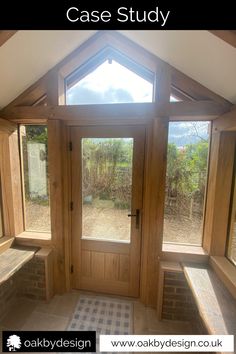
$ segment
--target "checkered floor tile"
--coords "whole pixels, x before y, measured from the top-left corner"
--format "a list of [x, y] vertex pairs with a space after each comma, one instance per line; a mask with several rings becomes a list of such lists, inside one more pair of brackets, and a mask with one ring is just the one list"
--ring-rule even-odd
[[81, 295], [77, 305], [72, 319], [68, 327], [69, 331], [97, 331], [97, 353], [99, 353], [99, 334], [113, 334], [117, 335], [126, 334], [133, 334], [133, 306], [132, 302], [107, 297], [87, 295]]

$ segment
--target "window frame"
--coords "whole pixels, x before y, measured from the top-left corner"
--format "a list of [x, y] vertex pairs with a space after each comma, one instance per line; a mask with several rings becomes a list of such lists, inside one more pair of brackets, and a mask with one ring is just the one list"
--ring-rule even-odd
[[107, 47], [100, 51], [95, 55], [90, 58], [65, 77], [65, 93], [68, 87], [69, 89], [82, 79], [92, 72], [107, 60], [114, 60], [122, 66], [126, 68], [142, 78], [147, 81], [153, 84], [153, 99], [154, 96], [155, 73], [148, 69], [144, 66], [131, 59], [116, 49], [112, 48], [111, 46], [107, 46]]
[[[206, 171], [206, 181], [205, 186], [203, 206], [202, 212], [202, 216], [201, 239], [201, 244], [197, 245], [198, 244], [189, 244], [178, 242], [180, 243], [172, 242], [164, 242], [164, 222], [165, 208], [165, 204], [163, 210], [163, 228], [162, 251], [164, 252], [185, 253], [189, 251], [194, 254], [201, 255], [206, 255], [207, 253], [204, 248], [205, 226], [206, 211], [207, 197], [208, 184], [209, 180], [210, 157], [211, 150], [212, 128], [212, 121], [208, 120], [208, 124], [209, 135], [208, 146], [207, 164]], [[169, 121], [169, 124], [172, 123], [184, 122], [180, 120], [178, 121]], [[199, 120], [192, 121], [186, 121], [186, 123], [197, 122], [202, 122]], [[168, 155], [166, 158], [166, 175], [167, 177], [167, 163]], [[169, 135], [167, 138], [167, 150], [168, 148], [168, 139]], [[166, 185], [166, 177], [165, 178], [165, 187]]]
[[[113, 60], [117, 62], [117, 63], [138, 76], [148, 82], [152, 84], [152, 104], [155, 99], [155, 78], [156, 74], [149, 69], [129, 57], [118, 50], [110, 46], [107, 46], [94, 55], [84, 62], [68, 75], [64, 79], [64, 97], [65, 105], [67, 105], [67, 90], [76, 85], [77, 83], [97, 69], [100, 65], [104, 64], [107, 60], [109, 61]], [[78, 105], [84, 105], [79, 103], [78, 103]]]
[[[206, 221], [203, 247], [209, 255], [209, 263], [224, 284], [236, 299], [236, 266], [226, 257], [227, 247], [227, 241], [230, 212], [230, 206], [234, 164], [235, 159], [236, 137], [236, 129], [226, 129], [219, 127], [216, 119], [212, 125], [212, 137], [210, 159], [209, 179], [211, 182], [208, 188], [207, 194], [206, 217]], [[232, 126], [234, 122], [232, 118]]]

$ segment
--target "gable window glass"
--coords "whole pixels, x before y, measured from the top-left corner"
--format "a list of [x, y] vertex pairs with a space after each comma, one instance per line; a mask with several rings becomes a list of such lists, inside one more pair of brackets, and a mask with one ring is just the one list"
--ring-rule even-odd
[[202, 232], [204, 216], [205, 194], [207, 178], [208, 148], [209, 150], [209, 122], [181, 122], [169, 122], [167, 166], [165, 193], [164, 234], [163, 241], [166, 243], [172, 243], [196, 245], [200, 246], [202, 243]]
[[170, 96], [170, 102], [179, 102], [182, 100], [180, 99], [176, 96], [172, 94]]
[[[102, 59], [98, 56], [96, 61], [93, 57], [91, 64], [89, 62], [70, 75], [66, 80], [66, 105], [72, 105], [106, 104], [119, 103], [128, 103], [149, 102], [153, 102], [153, 90], [154, 74], [145, 68], [131, 61], [120, 54], [115, 53], [115, 55]], [[114, 59], [112, 56], [118, 57], [122, 59]], [[124, 66], [121, 62], [125, 62]]]
[[21, 146], [22, 156], [24, 197], [25, 231], [49, 232], [51, 231], [50, 218], [49, 179], [48, 166], [48, 144], [47, 127], [44, 125], [28, 125], [20, 127], [21, 137]]
[[227, 255], [228, 259], [235, 265], [236, 265], [236, 162], [235, 160], [234, 172], [232, 189], [231, 202], [231, 209], [229, 222], [228, 231], [228, 238]]

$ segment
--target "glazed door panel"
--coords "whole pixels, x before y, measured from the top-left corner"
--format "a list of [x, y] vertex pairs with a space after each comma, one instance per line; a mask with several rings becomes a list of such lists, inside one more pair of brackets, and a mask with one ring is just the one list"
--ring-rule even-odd
[[72, 283], [74, 288], [80, 289], [135, 297], [139, 296], [140, 256], [141, 238], [144, 150], [145, 128], [141, 126], [137, 127], [131, 126], [120, 127], [115, 126], [99, 127], [71, 127], [70, 136], [73, 148], [71, 154], [72, 198], [73, 203], [72, 220], [72, 260], [73, 266]]

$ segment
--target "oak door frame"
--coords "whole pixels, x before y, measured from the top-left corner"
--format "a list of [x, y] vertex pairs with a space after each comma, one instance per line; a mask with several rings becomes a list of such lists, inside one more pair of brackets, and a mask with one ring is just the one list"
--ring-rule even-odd
[[[95, 124], [100, 126], [109, 125], [119, 126], [132, 125], [145, 125], [146, 129], [145, 148], [145, 161], [144, 186], [143, 191], [144, 195], [142, 235], [141, 255], [140, 294], [140, 301], [146, 305], [151, 306], [155, 306], [157, 297], [158, 264], [162, 251], [162, 238], [163, 220], [157, 219], [157, 215], [161, 216], [164, 211], [164, 198], [163, 181], [165, 181], [165, 177], [168, 137], [168, 117], [158, 117], [154, 118], [147, 114], [131, 121], [127, 118], [127, 124], [122, 114], [121, 119], [98, 118]], [[87, 126], [87, 119], [79, 120], [63, 121], [63, 157], [65, 174], [64, 183], [64, 213], [65, 217], [64, 224], [66, 288], [67, 292], [71, 290], [71, 276], [70, 272], [71, 260], [71, 213], [69, 209], [69, 203], [71, 199], [70, 183], [70, 176], [69, 127]], [[90, 126], [95, 125], [93, 117], [92, 120], [88, 119]], [[155, 199], [153, 194], [158, 195], [158, 199]], [[159, 174], [156, 169], [160, 170]], [[151, 216], [149, 211], [151, 209]]]

